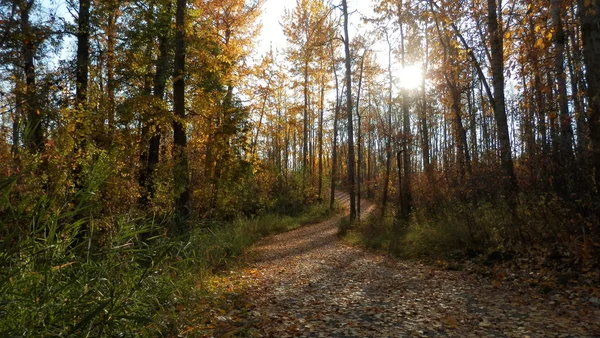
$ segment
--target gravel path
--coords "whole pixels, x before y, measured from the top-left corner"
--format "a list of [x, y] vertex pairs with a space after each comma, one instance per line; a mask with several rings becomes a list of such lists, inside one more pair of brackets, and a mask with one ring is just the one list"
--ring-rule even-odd
[[[432, 337], [436, 336], [465, 337], [600, 337], [600, 308], [571, 301], [567, 295], [544, 295], [531, 288], [514, 288], [508, 283], [496, 283], [465, 272], [440, 270], [420, 263], [401, 260], [346, 245], [336, 237], [339, 216], [325, 222], [264, 239], [253, 247], [250, 266], [242, 272], [232, 274], [231, 279], [243, 278], [247, 287], [242, 296], [249, 309], [243, 313], [252, 327], [251, 336], [274, 337]], [[348, 196], [339, 192], [341, 204], [348, 205]], [[367, 212], [373, 207], [363, 201], [362, 210]], [[244, 337], [250, 333], [236, 334]]]

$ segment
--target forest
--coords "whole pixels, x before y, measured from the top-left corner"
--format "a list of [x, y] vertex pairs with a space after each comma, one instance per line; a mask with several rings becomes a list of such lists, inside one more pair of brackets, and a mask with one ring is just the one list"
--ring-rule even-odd
[[[0, 336], [176, 336], [182, 331], [183, 310], [191, 301], [206, 302], [212, 291], [211, 279], [235, 265], [252, 244], [264, 237], [328, 219], [342, 212], [340, 196], [347, 197], [348, 215], [337, 224], [346, 241], [404, 259], [478, 259], [487, 264], [517, 260], [529, 268], [557, 269], [590, 279], [598, 306], [600, 275], [600, 0], [369, 0], [369, 11], [357, 10], [358, 0], [292, 0], [281, 18], [264, 18], [263, 13], [271, 0], [1, 0], [0, 7]], [[261, 46], [258, 38], [263, 20], [277, 20], [286, 40], [285, 48]], [[445, 316], [446, 326], [457, 326], [456, 320]], [[365, 210], [364, 199], [374, 206]]]

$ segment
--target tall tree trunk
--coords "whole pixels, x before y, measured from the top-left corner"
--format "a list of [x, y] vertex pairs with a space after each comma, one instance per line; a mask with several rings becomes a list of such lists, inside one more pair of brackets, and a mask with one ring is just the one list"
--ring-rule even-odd
[[297, 121], [294, 121], [292, 126], [292, 148], [291, 146], [292, 152], [292, 171], [295, 172], [297, 171], [298, 158], [297, 151], [297, 127], [296, 125]]
[[[142, 188], [142, 192], [140, 200], [141, 204], [147, 206], [149, 202], [153, 199], [156, 191], [153, 179], [154, 172], [159, 162], [162, 131], [158, 118], [153, 118], [148, 122], [151, 135], [146, 148], [141, 155], [145, 162], [141, 162], [145, 167], [140, 174], [139, 182]], [[160, 35], [158, 39], [159, 44], [158, 51], [158, 56], [155, 65], [155, 75], [153, 81], [153, 95], [157, 101], [163, 101], [165, 96], [169, 65], [169, 51], [171, 47], [169, 40], [168, 27], [162, 27]], [[171, 21], [171, 19], [161, 22], [167, 26]], [[166, 11], [170, 13], [171, 9], [169, 4]], [[156, 114], [160, 114], [163, 112], [157, 111]]]
[[323, 74], [321, 83], [320, 106], [320, 111], [318, 125], [319, 123], [318, 130], [318, 158], [319, 156], [318, 163], [319, 178], [318, 181], [318, 197], [319, 201], [322, 201], [323, 174], [323, 121], [324, 115], [325, 93], [325, 85], [324, 76]]
[[76, 76], [76, 102], [78, 105], [78, 109], [86, 109], [85, 104], [87, 99], [89, 64], [89, 46], [90, 24], [90, 0], [80, 0], [79, 6], [78, 21], [77, 45]]
[[249, 152], [253, 155], [255, 155], [257, 151], [257, 145], [259, 140], [261, 128], [262, 128], [263, 120], [266, 110], [266, 105], [268, 97], [269, 96], [265, 93], [264, 92], [263, 100], [261, 105], [260, 114], [255, 136], [253, 138], [251, 146], [251, 151]]
[[77, 133], [75, 140], [74, 158], [76, 162], [73, 174], [76, 191], [82, 190], [84, 184], [82, 175], [84, 152], [89, 134], [89, 127], [83, 124], [88, 119], [87, 110], [87, 96], [88, 84], [89, 62], [89, 46], [90, 24], [90, 0], [80, 0], [79, 4], [77, 42], [76, 67], [76, 113], [78, 117], [75, 125]]
[[12, 138], [11, 155], [13, 159], [16, 158], [19, 152], [20, 136], [20, 124], [21, 110], [19, 102], [21, 99], [17, 93], [17, 100], [16, 98], [17, 105], [14, 116], [12, 126]]
[[[530, 80], [529, 82], [526, 76], [523, 76], [522, 81], [523, 92], [525, 97], [524, 100], [527, 100], [527, 106], [523, 109], [521, 117], [523, 121], [522, 123], [523, 143], [522, 156], [527, 159], [529, 167], [531, 164], [535, 154], [535, 138], [533, 133], [534, 129], [533, 121], [535, 102], [532, 88], [529, 87]], [[523, 64], [521, 72], [525, 72]]]
[[334, 115], [333, 136], [332, 152], [331, 175], [330, 198], [330, 209], [333, 210], [335, 199], [335, 190], [336, 174], [338, 151], [337, 141], [338, 137], [338, 123], [340, 111], [341, 99], [341, 94], [339, 88], [339, 82], [335, 62], [332, 67], [335, 81], [336, 99]]
[[[398, 171], [398, 183], [399, 191], [398, 189], [400, 204], [401, 202], [400, 209], [398, 215], [401, 219], [404, 219], [404, 203], [405, 199], [403, 185], [404, 187], [403, 174], [403, 161], [402, 150], [396, 152], [396, 163]], [[401, 222], [395, 222], [396, 232], [401, 230], [400, 225], [401, 227]]]
[[372, 199], [371, 182], [371, 174], [373, 169], [372, 160], [372, 132], [370, 122], [371, 116], [371, 96], [369, 92], [368, 101], [368, 105], [367, 128], [368, 137], [367, 142], [367, 154], [366, 175], [366, 179], [367, 197]]
[[573, 138], [573, 132], [568, 107], [568, 100], [566, 83], [565, 62], [565, 46], [566, 42], [564, 29], [561, 17], [564, 14], [561, 7], [562, 0], [551, 0], [551, 7], [552, 17], [555, 34], [554, 33], [555, 52], [554, 65], [557, 78], [558, 92], [558, 99], [560, 115], [560, 126], [561, 132], [560, 136], [561, 158], [568, 160], [572, 155], [572, 151], [571, 142]]
[[[408, 221], [410, 217], [412, 201], [412, 197], [410, 189], [411, 179], [411, 148], [412, 138], [410, 125], [409, 104], [409, 94], [406, 88], [403, 92], [402, 108], [403, 124], [403, 140], [402, 145], [403, 167], [403, 177], [401, 189], [401, 202], [402, 200], [401, 210], [402, 218], [406, 221]], [[402, 49], [401, 58], [402, 67], [406, 68], [405, 58], [405, 54], [404, 31], [401, 23], [400, 28], [401, 44]]]
[[483, 142], [482, 147], [483, 145], [482, 153], [486, 155], [485, 158], [485, 164], [489, 163], [489, 155], [491, 147], [490, 132], [490, 128], [488, 118], [488, 108], [485, 104], [483, 97], [483, 89], [481, 84], [478, 89], [479, 96], [479, 100], [481, 104], [482, 117], [481, 118], [482, 122], [481, 131]]
[[78, 22], [79, 28], [77, 32], [77, 68], [75, 76], [75, 81], [77, 85], [75, 89], [75, 101], [79, 110], [85, 113], [87, 106], [87, 97], [90, 56], [90, 0], [79, 0], [79, 13]]
[[573, 153], [572, 148], [573, 132], [568, 107], [569, 106], [567, 94], [565, 66], [565, 45], [566, 41], [561, 16], [565, 14], [562, 10], [561, 0], [551, 0], [551, 13], [553, 22], [555, 51], [554, 64], [556, 75], [558, 102], [560, 115], [560, 119], [559, 123], [560, 127], [559, 143], [557, 152], [560, 173], [558, 177], [560, 181], [559, 189], [563, 196], [567, 196], [569, 192], [573, 177], [572, 178]]
[[[573, 96], [574, 104], [574, 114], [576, 119], [577, 131], [577, 151], [578, 163], [587, 169], [589, 164], [587, 156], [587, 152], [589, 147], [589, 132], [586, 120], [586, 107], [583, 99], [580, 93], [584, 91], [586, 87], [584, 81], [585, 77], [583, 74], [581, 62], [582, 58], [582, 53], [580, 47], [580, 26], [575, 26], [570, 34], [567, 47], [571, 50], [567, 51], [569, 57], [569, 70], [571, 81], [571, 92]], [[575, 7], [574, 3], [571, 7], [571, 17], [576, 18]]]
[[574, 38], [572, 33], [570, 43], [566, 43], [569, 74], [570, 79], [571, 91], [573, 98], [574, 115], [576, 120], [577, 132], [577, 156], [580, 164], [585, 163], [585, 153], [588, 147], [588, 141], [587, 128], [585, 118], [584, 106], [579, 94], [581, 90], [580, 86], [582, 79], [580, 75], [580, 70], [581, 66], [579, 60], [582, 59]]
[[34, 4], [34, 0], [29, 0], [21, 3], [21, 17], [20, 28], [24, 38], [22, 51], [25, 82], [24, 99], [21, 101], [24, 103], [23, 108], [27, 115], [27, 126], [25, 136], [25, 142], [32, 153], [39, 153], [43, 151], [44, 145], [44, 137], [42, 121], [42, 117], [37, 103], [36, 82], [36, 69], [34, 59], [37, 46], [34, 41], [36, 38], [31, 27], [30, 14], [32, 8]]
[[[186, 50], [185, 41], [185, 30], [186, 0], [177, 0], [176, 15], [176, 23], [175, 46], [174, 69], [173, 92], [174, 118], [173, 124], [174, 136], [173, 158], [175, 164], [174, 177], [176, 198], [175, 203], [175, 210], [178, 220], [186, 219], [189, 214], [189, 209], [188, 207], [190, 196], [188, 170], [187, 147], [187, 139], [185, 127], [185, 54]], [[180, 222], [175, 230], [177, 234], [184, 231]]]
[[468, 88], [467, 98], [469, 114], [470, 122], [470, 134], [472, 150], [472, 162], [476, 165], [478, 161], [478, 151], [479, 153], [477, 142], [477, 124], [475, 104], [475, 87], [472, 82], [469, 89]]
[[492, 75], [494, 104], [493, 109], [496, 122], [499, 145], [501, 167], [503, 171], [503, 188], [510, 199], [513, 199], [517, 189], [517, 183], [513, 165], [509, 132], [505, 105], [504, 80], [504, 62], [503, 33], [499, 26], [497, 11], [498, 6], [496, 0], [488, 0], [488, 25], [491, 55], [491, 65]]
[[430, 185], [432, 183], [433, 174], [433, 170], [430, 159], [430, 148], [429, 131], [427, 113], [427, 108], [426, 85], [425, 81], [429, 62], [429, 40], [427, 35], [425, 35], [425, 55], [423, 71], [424, 76], [422, 77], [421, 88], [421, 103], [419, 111], [421, 126], [421, 141], [422, 155], [423, 167]]
[[[555, 112], [556, 106], [555, 101], [554, 90], [548, 90], [548, 101], [550, 104], [550, 108], [552, 112], [549, 117], [550, 133], [551, 149], [552, 155], [556, 158], [558, 158], [558, 153], [560, 148], [559, 135], [558, 116]], [[547, 84], [551, 87], [555, 80], [549, 71], [547, 74]], [[558, 160], [554, 159], [558, 164]]]
[[401, 189], [402, 191], [402, 216], [405, 221], [408, 221], [411, 213], [412, 197], [410, 189], [411, 179], [411, 141], [412, 137], [410, 127], [409, 105], [408, 103], [409, 95], [407, 90], [404, 91], [402, 107], [403, 121], [403, 138], [402, 145], [403, 167], [403, 177]]
[[302, 170], [303, 184], [304, 194], [306, 194], [308, 175], [309, 166], [308, 159], [308, 119], [309, 119], [308, 115], [309, 93], [308, 95], [309, 87], [309, 80], [308, 67], [309, 59], [307, 58], [304, 64], [304, 79], [303, 96], [304, 100], [303, 119], [303, 136], [302, 159]]
[[[163, 101], [165, 97], [166, 87], [166, 83], [168, 78], [169, 60], [169, 51], [171, 47], [169, 40], [169, 36], [167, 32], [163, 32], [160, 37], [159, 42], [159, 56], [156, 63], [156, 71], [154, 81], [153, 94], [158, 100]], [[155, 127], [155, 131], [152, 136], [149, 142], [149, 147], [148, 170], [151, 175], [154, 171], [159, 162], [159, 153], [161, 142], [162, 129], [158, 121], [153, 121]], [[152, 181], [148, 191], [151, 198], [154, 197], [155, 187], [154, 183]], [[169, 13], [170, 11], [170, 2], [169, 4]]]
[[350, 220], [354, 220], [356, 217], [355, 180], [354, 135], [353, 134], [353, 116], [352, 111], [353, 109], [351, 87], [352, 89], [351, 70], [351, 61], [350, 46], [348, 27], [348, 8], [346, 0], [342, 0], [343, 13], [344, 19], [344, 46], [345, 52], [346, 82], [346, 108], [348, 123], [347, 127], [348, 137], [348, 177], [350, 201]]
[[285, 136], [284, 141], [285, 145], [284, 150], [284, 168], [283, 170], [285, 175], [284, 176], [287, 180], [289, 172], [290, 150], [290, 129], [289, 122], [290, 121], [286, 122], [285, 131]]
[[467, 135], [466, 130], [463, 125], [460, 103], [461, 102], [460, 93], [456, 85], [447, 78], [448, 87], [450, 88], [452, 100], [452, 110], [454, 117], [454, 126], [456, 142], [456, 155], [458, 160], [460, 177], [460, 184], [464, 184], [466, 174], [471, 174], [471, 160], [467, 140]]
[[359, 108], [359, 106], [362, 88], [363, 75], [364, 65], [364, 60], [366, 56], [367, 51], [365, 51], [361, 59], [359, 77], [359, 81], [356, 102], [356, 111], [358, 119], [357, 122], [358, 133], [357, 138], [358, 161], [357, 170], [357, 205], [356, 207], [358, 220], [361, 216], [360, 200], [361, 202], [361, 185], [362, 181], [361, 172], [361, 166], [363, 161], [362, 156], [362, 149], [361, 118], [361, 114]]
[[542, 83], [541, 74], [539, 74], [539, 67], [534, 66], [534, 88], [537, 113], [537, 122], [542, 152], [543, 154], [547, 154], [548, 150], [548, 138], [547, 134], [546, 111], [546, 104], [543, 93], [542, 89], [543, 85]]
[[578, 0], [578, 14], [581, 27], [584, 62], [586, 71], [587, 87], [587, 95], [589, 102], [588, 112], [589, 116], [588, 122], [595, 172], [595, 177], [596, 193], [600, 193], [600, 14], [600, 0]]
[[340, 100], [338, 97], [336, 100], [334, 115], [333, 138], [332, 153], [331, 174], [330, 197], [330, 208], [332, 211], [334, 207], [335, 197], [335, 187], [337, 176], [338, 149], [338, 124], [340, 112]]
[[21, 120], [23, 116], [23, 111], [25, 104], [24, 99], [25, 97], [22, 86], [23, 81], [21, 72], [18, 72], [14, 75], [17, 80], [16, 82], [14, 95], [16, 100], [15, 105], [15, 111], [13, 120], [12, 137], [12, 141], [11, 154], [13, 158], [18, 160], [18, 154], [20, 149], [21, 137]]
[[392, 48], [388, 33], [386, 32], [386, 38], [388, 46], [388, 81], [389, 85], [388, 90], [387, 124], [387, 131], [385, 148], [386, 152], [386, 165], [383, 184], [382, 202], [381, 209], [381, 217], [385, 216], [388, 199], [392, 156], [392, 148], [391, 144], [392, 138], [392, 96], [393, 86], [392, 63]]
[[109, 14], [107, 26], [107, 43], [106, 67], [107, 77], [107, 95], [108, 103], [106, 109], [107, 115], [108, 132], [111, 136], [115, 129], [115, 110], [116, 106], [115, 97], [116, 84], [115, 75], [115, 52], [117, 33], [117, 28], [116, 24], [119, 14], [119, 1], [110, 1], [111, 11]]

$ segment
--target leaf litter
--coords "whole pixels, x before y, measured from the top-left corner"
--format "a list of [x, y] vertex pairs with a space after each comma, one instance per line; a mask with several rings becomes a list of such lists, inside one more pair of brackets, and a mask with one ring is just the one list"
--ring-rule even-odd
[[[197, 304], [192, 312], [196, 318], [180, 336], [221, 337], [525, 337], [600, 337], [600, 307], [591, 302], [585, 303], [569, 292], [541, 293], [530, 287], [486, 278], [467, 271], [449, 271], [415, 261], [405, 261], [344, 244], [337, 237], [337, 226], [340, 216], [327, 221], [263, 239], [248, 252], [248, 266], [221, 276], [212, 282], [212, 301]], [[339, 193], [343, 204], [348, 205], [348, 194]], [[373, 207], [364, 201], [363, 210], [369, 211]]]

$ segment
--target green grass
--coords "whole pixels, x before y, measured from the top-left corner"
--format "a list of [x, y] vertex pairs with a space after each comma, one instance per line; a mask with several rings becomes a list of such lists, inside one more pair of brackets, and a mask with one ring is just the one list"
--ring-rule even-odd
[[[4, 203], [0, 208], [4, 230], [0, 234], [0, 336], [26, 336], [97, 337], [138, 336], [143, 337], [176, 336], [183, 327], [181, 311], [200, 299], [208, 296], [205, 282], [215, 274], [232, 266], [250, 245], [262, 237], [320, 221], [330, 217], [331, 213], [325, 205], [308, 206], [294, 217], [272, 214], [228, 222], [192, 222], [190, 233], [178, 238], [170, 238], [166, 236], [171, 218], [167, 216], [160, 220], [129, 214], [98, 219], [81, 217], [85, 212], [67, 204], [58, 209], [49, 207], [57, 204], [42, 197], [35, 205], [24, 207]], [[10, 181], [2, 187], [10, 189]], [[9, 194], [0, 191], [0, 198]], [[83, 233], [84, 224], [88, 231]]]
[[[410, 222], [406, 223], [397, 219], [392, 215], [382, 218], [375, 213], [352, 226], [345, 220], [340, 225], [340, 231], [348, 242], [376, 250], [389, 252], [399, 257], [410, 259], [454, 259], [473, 258], [480, 255], [486, 261], [485, 255], [494, 252], [517, 252], [529, 249], [534, 245], [549, 251], [571, 235], [571, 242], [576, 244], [562, 250], [573, 252], [583, 251], [578, 245], [577, 229], [572, 229], [574, 235], [565, 234], [565, 230], [572, 226], [564, 221], [569, 219], [564, 205], [550, 197], [541, 200], [522, 196], [519, 200], [517, 211], [517, 224], [512, 223], [515, 219], [508, 206], [504, 201], [471, 203], [467, 203], [454, 200], [439, 205], [434, 212], [426, 208], [415, 207], [412, 212]], [[522, 241], [532, 244], [525, 249]], [[572, 217], [571, 222], [581, 221]]]
[[393, 220], [389, 218], [381, 219], [373, 214], [365, 216], [359, 221], [350, 222], [347, 216], [340, 221], [338, 235], [344, 238], [345, 241], [353, 245], [363, 246], [376, 251], [390, 251], [394, 241], [392, 238], [398, 237], [393, 233]]
[[409, 259], [430, 258], [435, 258], [447, 256], [457, 251], [475, 248], [479, 245], [477, 238], [480, 234], [473, 234], [469, 229], [467, 222], [459, 217], [448, 214], [441, 218], [435, 219], [414, 215], [409, 224], [390, 216], [382, 217], [374, 213], [349, 226], [347, 219], [340, 224], [340, 233], [346, 241], [354, 245], [359, 245], [374, 250], [392, 253], [396, 256]]

